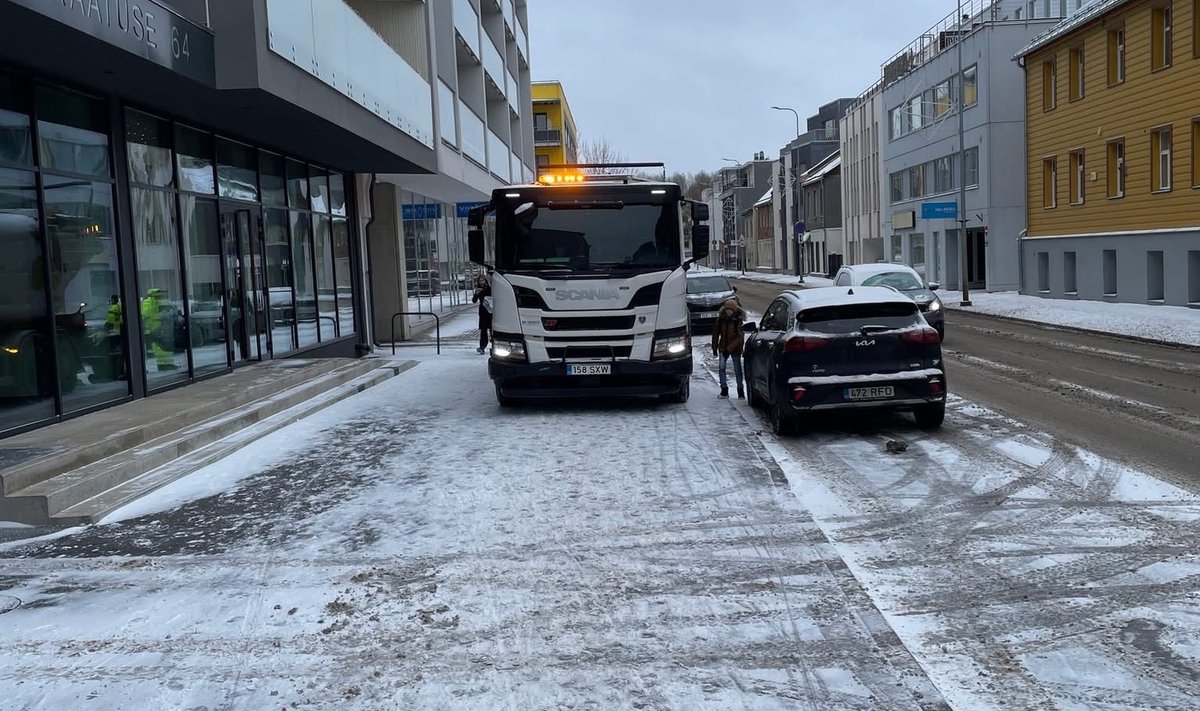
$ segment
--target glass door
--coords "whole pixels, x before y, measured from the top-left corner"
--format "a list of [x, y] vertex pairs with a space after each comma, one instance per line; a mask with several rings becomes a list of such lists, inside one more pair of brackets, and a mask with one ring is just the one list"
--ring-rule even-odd
[[225, 266], [227, 342], [235, 366], [271, 358], [272, 348], [267, 322], [263, 247], [258, 207], [224, 206], [221, 215], [223, 250]]

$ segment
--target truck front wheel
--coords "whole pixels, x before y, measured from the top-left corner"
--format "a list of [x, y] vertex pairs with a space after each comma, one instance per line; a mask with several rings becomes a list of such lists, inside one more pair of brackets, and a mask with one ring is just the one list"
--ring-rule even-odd
[[498, 404], [503, 408], [510, 408], [516, 406], [516, 401], [512, 398], [503, 394], [500, 384], [495, 384], [495, 393]]
[[667, 401], [673, 403], [686, 403], [690, 396], [690, 377], [687, 377], [682, 380], [678, 391], [662, 397]]

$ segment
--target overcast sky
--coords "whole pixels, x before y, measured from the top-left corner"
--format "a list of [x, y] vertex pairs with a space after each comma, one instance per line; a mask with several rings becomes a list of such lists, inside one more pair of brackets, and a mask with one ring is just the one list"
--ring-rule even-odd
[[533, 80], [562, 80], [582, 139], [605, 138], [629, 160], [666, 161], [668, 172], [721, 168], [723, 157], [747, 160], [760, 149], [772, 157], [795, 135], [793, 114], [769, 109], [772, 105], [795, 107], [802, 123], [824, 103], [837, 98], [857, 96], [879, 77], [881, 64], [956, 8], [956, 0], [528, 0], [530, 47]]

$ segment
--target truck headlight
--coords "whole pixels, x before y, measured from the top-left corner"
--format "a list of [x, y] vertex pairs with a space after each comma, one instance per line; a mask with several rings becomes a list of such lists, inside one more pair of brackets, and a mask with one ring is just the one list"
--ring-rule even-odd
[[518, 340], [502, 338], [500, 339], [494, 339], [491, 346], [491, 356], [498, 360], [503, 360], [515, 362], [526, 362], [526, 352], [523, 340]]
[[687, 353], [691, 348], [690, 338], [685, 332], [684, 334], [665, 336], [656, 336], [652, 351], [652, 359], [663, 359], [679, 357]]

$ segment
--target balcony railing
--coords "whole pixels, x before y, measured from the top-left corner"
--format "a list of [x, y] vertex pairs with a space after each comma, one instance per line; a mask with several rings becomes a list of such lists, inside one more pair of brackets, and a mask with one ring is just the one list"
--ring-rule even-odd
[[457, 102], [454, 92], [445, 82], [438, 79], [438, 109], [440, 113], [440, 120], [439, 127], [442, 140], [458, 147], [458, 134], [455, 116], [455, 110]]
[[480, 42], [479, 38], [480, 30], [479, 16], [469, 0], [454, 0], [453, 10], [454, 14], [454, 25], [459, 34], [476, 57], [480, 57]]
[[519, 85], [516, 79], [512, 76], [511, 72], [505, 72], [506, 89], [506, 93], [510, 107], [515, 114], [520, 115], [520, 96]]
[[522, 58], [528, 63], [528, 38], [526, 32], [518, 18], [514, 24], [517, 47]]
[[432, 86], [381, 38], [360, 16], [340, 0], [267, 0], [269, 49], [430, 148], [434, 145]]
[[509, 160], [510, 151], [502, 139], [489, 129], [487, 135], [488, 170], [505, 181], [511, 181], [511, 166]]
[[462, 153], [482, 166], [487, 166], [486, 128], [483, 120], [464, 102], [459, 99], [459, 120], [461, 139]]
[[562, 140], [562, 133], [561, 129], [534, 129], [534, 139], [535, 145], [540, 147], [557, 146], [561, 144]]
[[501, 54], [489, 37], [486, 37], [482, 43], [483, 51], [483, 64], [486, 71], [499, 90], [503, 92], [505, 89], [504, 75], [505, 77], [504, 63]]

